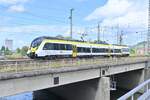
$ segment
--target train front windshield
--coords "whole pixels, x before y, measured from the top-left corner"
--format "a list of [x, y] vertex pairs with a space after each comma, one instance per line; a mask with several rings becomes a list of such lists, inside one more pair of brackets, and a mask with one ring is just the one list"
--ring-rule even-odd
[[44, 38], [38, 38], [34, 40], [33, 40], [31, 44], [31, 48], [32, 46], [33, 48], [37, 47], [42, 43], [43, 39]]

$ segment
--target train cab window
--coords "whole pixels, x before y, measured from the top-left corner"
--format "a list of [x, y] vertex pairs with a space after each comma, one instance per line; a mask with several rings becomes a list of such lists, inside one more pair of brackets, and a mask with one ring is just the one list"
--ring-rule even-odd
[[34, 40], [33, 40], [31, 44], [31, 47], [34, 47], [32, 48], [37, 47], [42, 43], [43, 39], [44, 38], [38, 38]]

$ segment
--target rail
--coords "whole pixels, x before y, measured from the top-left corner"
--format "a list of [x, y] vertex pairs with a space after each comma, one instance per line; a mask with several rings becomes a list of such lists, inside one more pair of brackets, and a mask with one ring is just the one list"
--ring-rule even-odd
[[[132, 90], [127, 93], [121, 97], [116, 100], [130, 100], [128, 99], [134, 100], [138, 100], [134, 98], [135, 93], [138, 93], [141, 89], [146, 88], [146, 95], [145, 93], [137, 99], [140, 100], [149, 100], [147, 99], [146, 98], [150, 96], [149, 92], [150, 93], [149, 87], [150, 79], [146, 81], [141, 84]], [[145, 98], [146, 99], [144, 99], [144, 98]]]

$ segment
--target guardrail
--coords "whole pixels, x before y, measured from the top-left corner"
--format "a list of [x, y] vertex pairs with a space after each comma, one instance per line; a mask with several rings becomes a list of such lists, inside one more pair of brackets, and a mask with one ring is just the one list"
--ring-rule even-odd
[[[121, 97], [116, 100], [127, 100], [132, 99], [130, 100], [135, 100], [134, 97], [135, 93], [138, 93], [141, 89], [146, 88], [146, 95], [145, 93], [141, 96], [138, 98], [138, 100], [149, 100], [150, 98], [148, 99], [147, 99], [150, 95], [149, 85], [150, 81], [150, 79], [146, 81], [141, 84], [132, 90], [127, 93]], [[136, 100], [137, 100], [137, 99], [136, 99]]]

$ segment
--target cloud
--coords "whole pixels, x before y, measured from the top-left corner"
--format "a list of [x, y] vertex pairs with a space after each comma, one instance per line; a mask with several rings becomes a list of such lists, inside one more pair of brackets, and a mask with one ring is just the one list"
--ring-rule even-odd
[[26, 11], [24, 6], [22, 5], [13, 5], [9, 7], [8, 10], [10, 12], [25, 12]]
[[86, 17], [86, 21], [87, 20], [102, 19], [104, 18], [113, 17], [111, 18], [116, 17], [122, 15], [128, 11], [131, 5], [131, 3], [126, 0], [109, 0], [106, 5], [105, 5], [102, 7], [96, 8], [90, 15]]
[[101, 22], [101, 25], [108, 26], [113, 26], [118, 24], [122, 26], [129, 25], [133, 27], [140, 27], [142, 28], [147, 26], [148, 18], [148, 11], [147, 13], [148, 7], [148, 0], [140, 1], [142, 0], [108, 0], [108, 1], [104, 6], [96, 8], [93, 12], [86, 17], [85, 18], [86, 21], [91, 21], [96, 20]]
[[30, 0], [0, 0], [0, 4], [12, 4], [25, 3], [29, 1]]
[[20, 13], [26, 11], [25, 6], [25, 4], [29, 2], [30, 1], [32, 0], [0, 0], [0, 4], [2, 5], [6, 5], [7, 7], [7, 11], [12, 12]]

